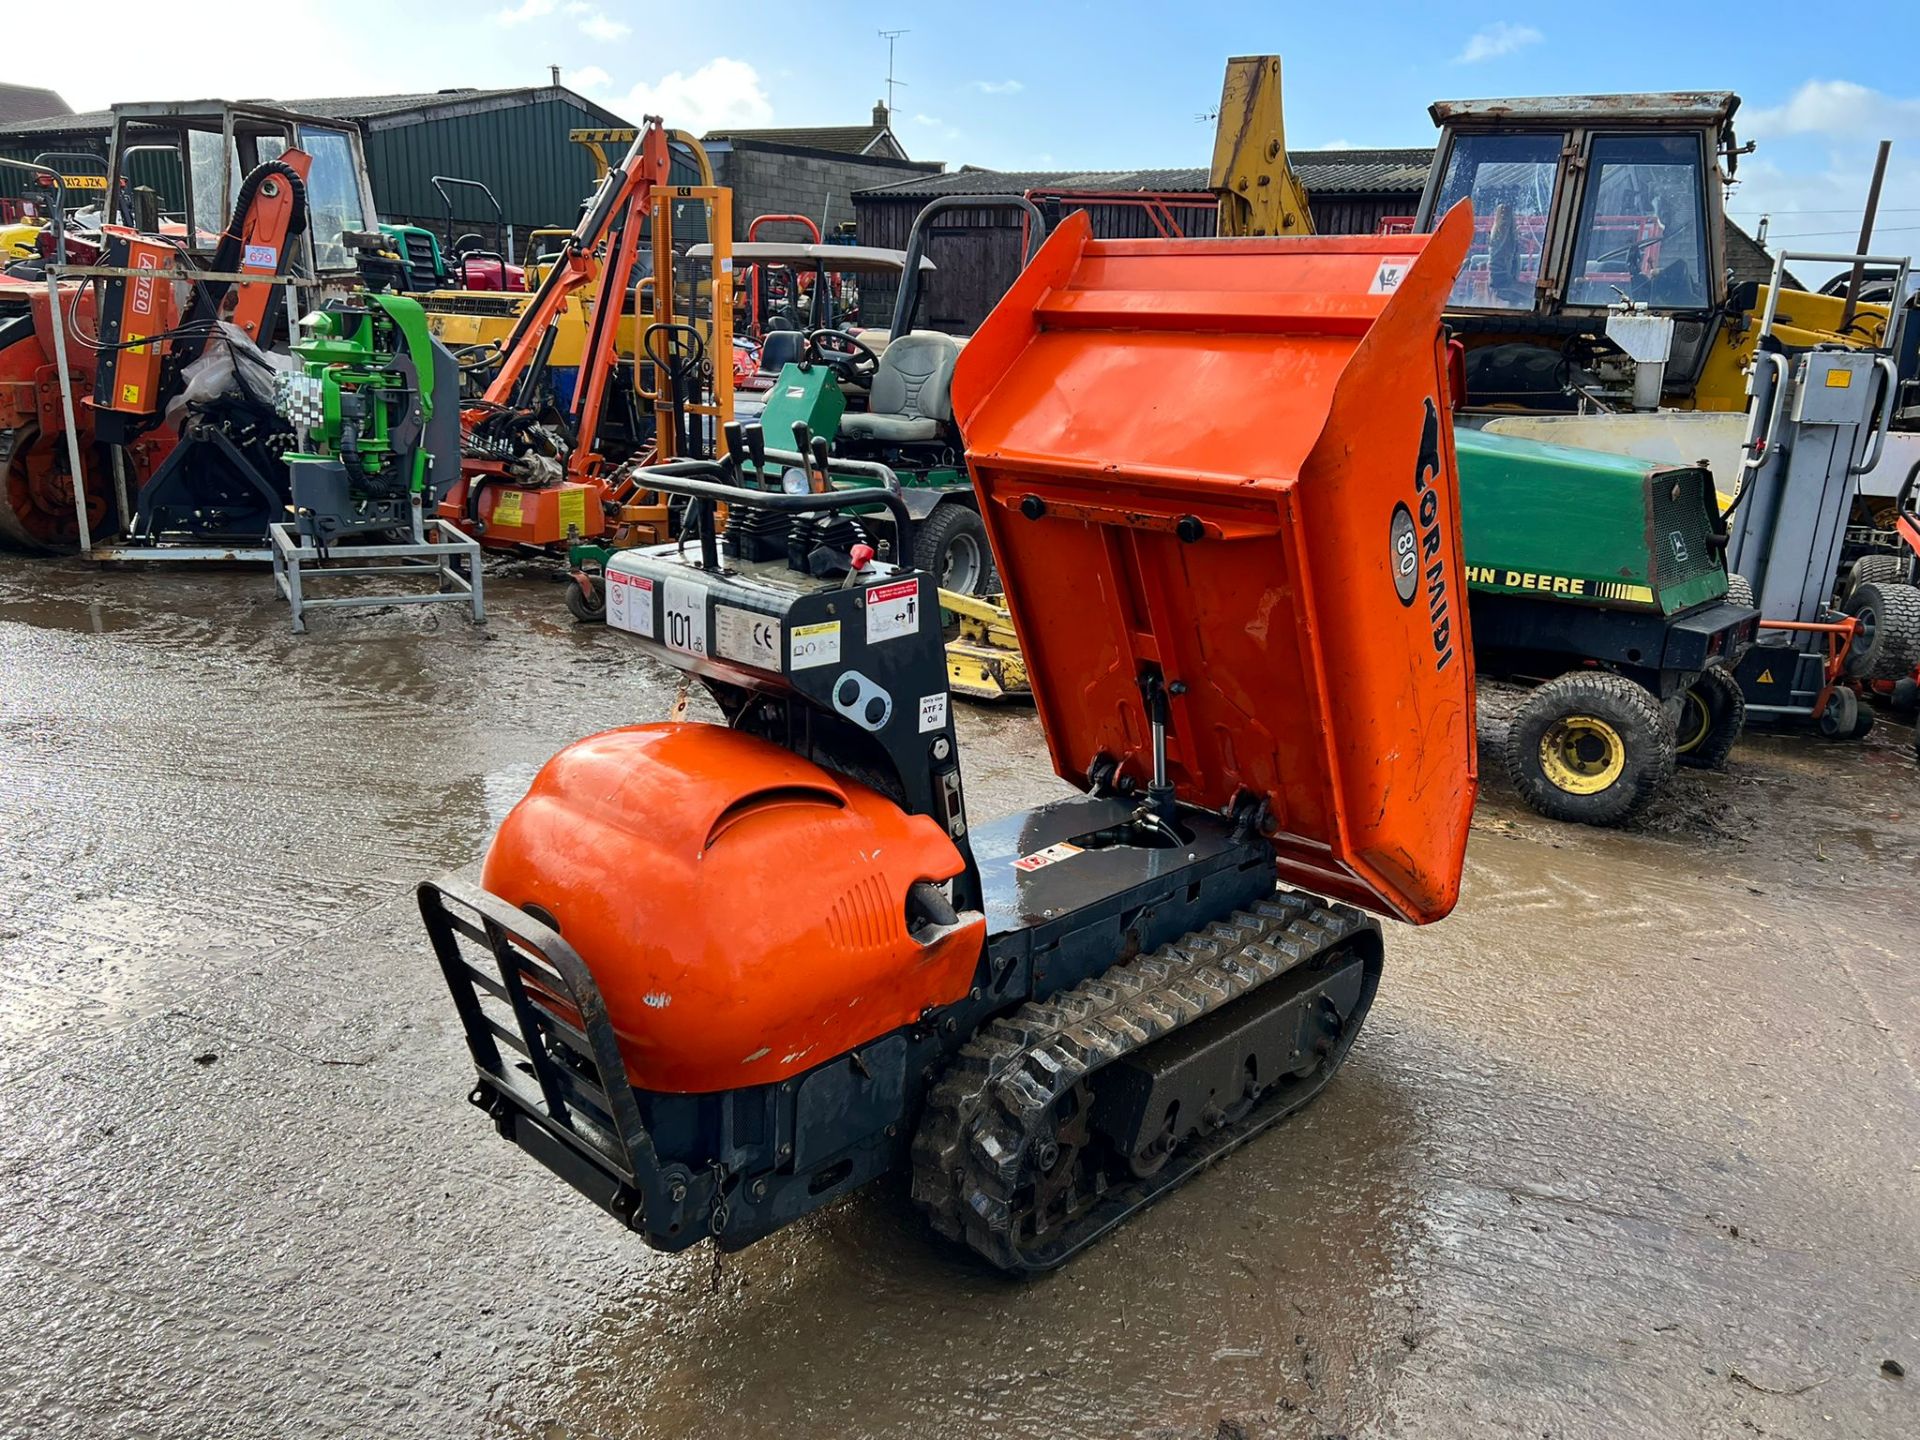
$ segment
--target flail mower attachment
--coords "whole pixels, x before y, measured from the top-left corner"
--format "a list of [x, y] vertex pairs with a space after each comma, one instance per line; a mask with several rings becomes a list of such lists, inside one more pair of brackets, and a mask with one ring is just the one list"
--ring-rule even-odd
[[[584, 739], [552, 760], [500, 829], [479, 885], [422, 885], [422, 911], [479, 1071], [473, 1097], [510, 1139], [658, 1247], [746, 1245], [887, 1171], [905, 1168], [932, 1226], [1007, 1270], [1047, 1269], [1321, 1092], [1349, 1051], [1381, 978], [1381, 927], [1346, 901], [1424, 923], [1455, 900], [1473, 791], [1473, 718], [1440, 313], [1468, 237], [1464, 214], [1428, 238], [1097, 243], [1077, 216], [1057, 231], [964, 352], [955, 401], [1057, 769], [1087, 792], [975, 826], [966, 808], [933, 579], [877, 560], [861, 516], [883, 507], [911, 535], [897, 480], [881, 465], [771, 491], [730, 460], [655, 466], [644, 482], [690, 506], [686, 544], [619, 551], [606, 565], [608, 622], [705, 684], [728, 724], [647, 723]], [[733, 455], [765, 449], [752, 432], [728, 438]]]

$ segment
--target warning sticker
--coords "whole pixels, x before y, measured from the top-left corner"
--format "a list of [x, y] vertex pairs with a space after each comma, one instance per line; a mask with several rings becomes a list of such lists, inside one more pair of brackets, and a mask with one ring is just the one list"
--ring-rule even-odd
[[271, 270], [277, 266], [278, 255], [277, 248], [271, 245], [249, 244], [245, 247], [243, 267], [251, 269], [260, 268]]
[[841, 653], [841, 625], [837, 620], [794, 627], [790, 633], [790, 667], [795, 670], [838, 664]]
[[663, 611], [664, 639], [670, 649], [701, 658], [708, 655], [705, 607], [706, 588], [696, 582], [677, 578], [668, 578], [665, 583]]
[[948, 692], [942, 692], [921, 697], [919, 708], [919, 732], [924, 733], [941, 729], [946, 725], [948, 713]]
[[782, 642], [782, 626], [778, 619], [733, 606], [715, 605], [715, 647], [719, 656], [764, 669], [778, 670], [781, 664]]
[[1377, 295], [1394, 293], [1400, 287], [1412, 265], [1414, 256], [1394, 256], [1381, 258], [1367, 293]]
[[571, 528], [584, 534], [586, 529], [585, 510], [586, 493], [585, 489], [562, 489], [557, 498], [558, 521], [563, 535]]
[[1017, 859], [1013, 863], [1015, 869], [1025, 872], [1031, 872], [1069, 858], [1082, 852], [1082, 847], [1063, 841]]
[[650, 577], [640, 577], [609, 571], [605, 576], [607, 621], [611, 626], [652, 639], [655, 634], [653, 598], [654, 582]]
[[866, 592], [866, 637], [869, 644], [917, 633], [920, 623], [918, 585], [917, 578], [874, 586]]
[[490, 524], [519, 527], [523, 524], [523, 491], [508, 489], [497, 493], [489, 519]]

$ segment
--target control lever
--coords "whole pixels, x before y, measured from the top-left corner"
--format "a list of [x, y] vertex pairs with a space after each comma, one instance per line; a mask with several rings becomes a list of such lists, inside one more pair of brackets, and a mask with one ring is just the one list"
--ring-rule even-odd
[[767, 486], [766, 455], [763, 426], [757, 423], [744, 427], [744, 436], [747, 452], [752, 458], [756, 481], [763, 487]]
[[816, 493], [824, 493], [832, 489], [830, 466], [830, 451], [828, 441], [823, 437], [815, 436], [812, 440], [810, 453], [817, 468], [817, 482], [813, 487]]
[[726, 452], [721, 461], [727, 471], [727, 483], [737, 483], [740, 475], [740, 468], [744, 442], [742, 425], [736, 421], [728, 421], [723, 428]]

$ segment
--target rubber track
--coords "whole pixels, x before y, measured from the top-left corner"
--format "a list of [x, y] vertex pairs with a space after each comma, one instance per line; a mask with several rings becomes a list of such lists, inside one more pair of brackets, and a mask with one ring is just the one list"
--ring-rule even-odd
[[1373, 984], [1367, 984], [1336, 1048], [1308, 1083], [1271, 1096], [1238, 1124], [1188, 1140], [1165, 1171], [1149, 1180], [1112, 1185], [1097, 1204], [1036, 1255], [1020, 1249], [1014, 1203], [1023, 1185], [1033, 1140], [1050, 1131], [1050, 1108], [1079, 1081], [1286, 973], [1309, 965], [1361, 934], [1378, 932], [1377, 924], [1356, 910], [1288, 891], [1276, 895], [1041, 1002], [1029, 1002], [1009, 1017], [993, 1021], [962, 1048], [931, 1090], [913, 1146], [912, 1194], [938, 1233], [966, 1243], [1003, 1270], [1045, 1270], [1057, 1265], [1150, 1199], [1312, 1098], [1337, 1069], [1370, 1004]]

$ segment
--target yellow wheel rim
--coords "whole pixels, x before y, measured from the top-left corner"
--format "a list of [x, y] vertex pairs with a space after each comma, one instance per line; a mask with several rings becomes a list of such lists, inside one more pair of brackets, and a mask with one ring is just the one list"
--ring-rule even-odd
[[1626, 765], [1626, 747], [1619, 733], [1606, 721], [1586, 715], [1568, 715], [1553, 722], [1541, 736], [1540, 760], [1547, 779], [1557, 788], [1568, 793], [1586, 795], [1602, 792], [1618, 780]]
[[1712, 727], [1712, 717], [1707, 706], [1696, 692], [1691, 689], [1683, 693], [1681, 714], [1677, 730], [1677, 751], [1682, 754], [1690, 753], [1706, 740]]

